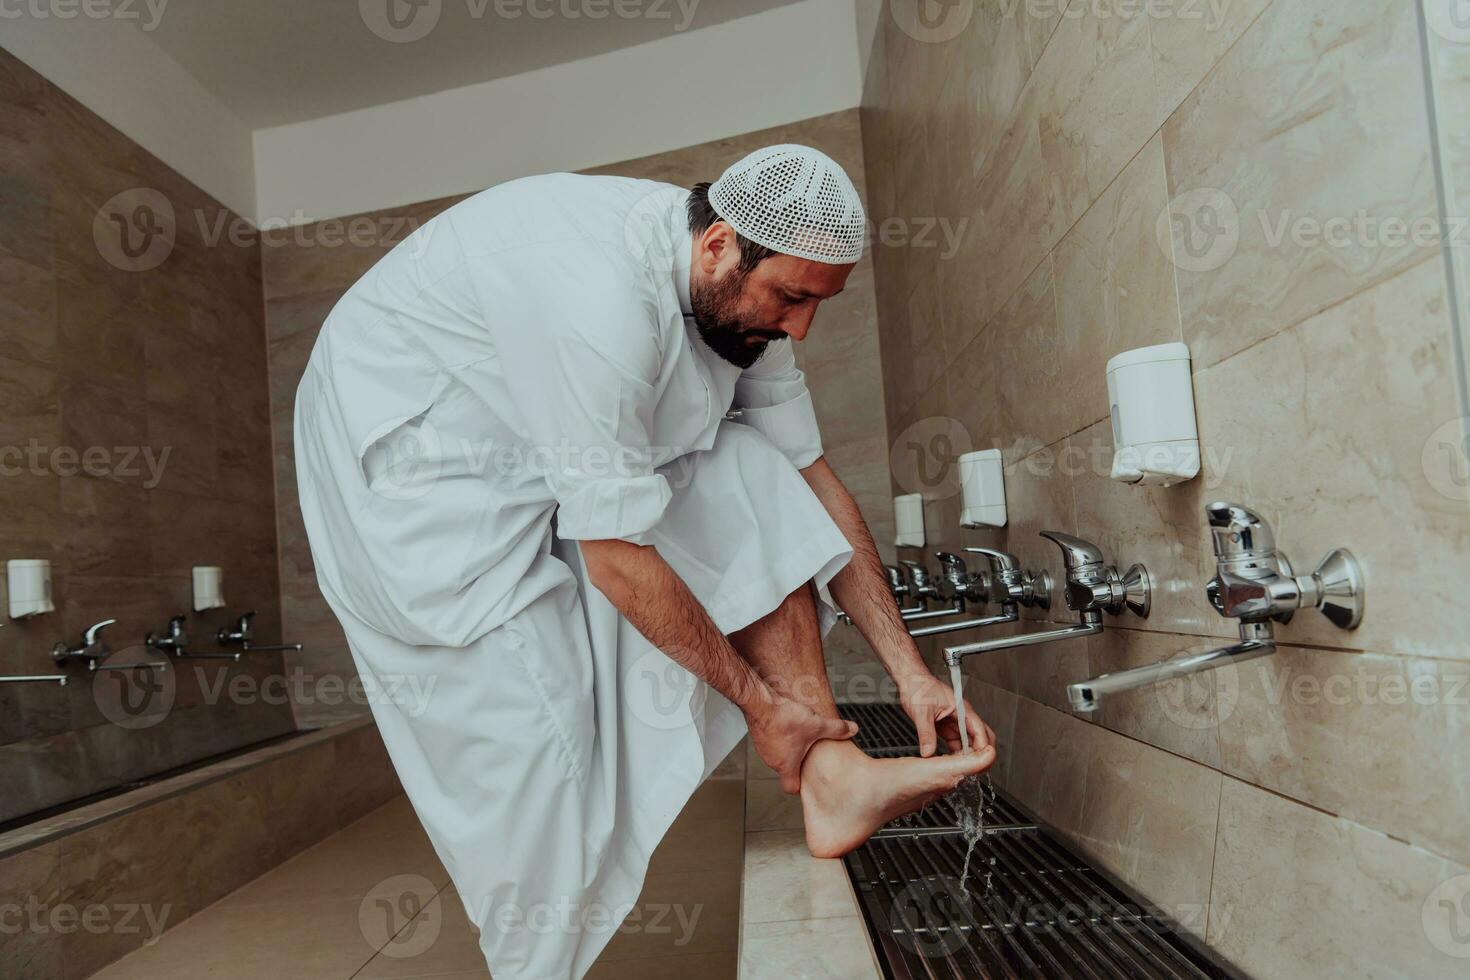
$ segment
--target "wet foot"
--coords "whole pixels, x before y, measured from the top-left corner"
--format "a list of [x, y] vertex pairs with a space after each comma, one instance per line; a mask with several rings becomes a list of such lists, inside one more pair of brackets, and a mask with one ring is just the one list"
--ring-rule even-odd
[[965, 777], [986, 771], [995, 761], [995, 748], [927, 758], [872, 759], [850, 742], [822, 741], [813, 746], [802, 765], [801, 793], [808, 849], [814, 857], [840, 857], [864, 843], [880, 826], [897, 817], [918, 810], [955, 789]]

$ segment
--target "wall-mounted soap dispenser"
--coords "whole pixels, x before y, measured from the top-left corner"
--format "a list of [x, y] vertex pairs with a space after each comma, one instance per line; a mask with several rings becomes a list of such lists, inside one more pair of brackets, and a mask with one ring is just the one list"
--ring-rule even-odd
[[990, 527], [1005, 527], [1007, 519], [1002, 453], [998, 448], [962, 454], [958, 460], [961, 481], [963, 509], [960, 524], [967, 528]]
[[29, 560], [9, 560], [6, 567], [8, 587], [9, 615], [12, 619], [22, 619], [55, 611], [52, 587], [52, 573], [50, 560]]
[[223, 569], [215, 566], [197, 566], [192, 569], [193, 589], [193, 608], [196, 613], [225, 607], [226, 603], [223, 594]]
[[1127, 351], [1112, 358], [1106, 366], [1115, 452], [1110, 476], [1117, 481], [1148, 486], [1171, 486], [1194, 478], [1200, 471], [1200, 451], [1193, 394], [1189, 349], [1184, 343], [1171, 343]]
[[898, 547], [923, 547], [925, 543], [924, 514], [924, 502], [921, 494], [907, 494], [893, 497], [896, 535], [894, 544]]

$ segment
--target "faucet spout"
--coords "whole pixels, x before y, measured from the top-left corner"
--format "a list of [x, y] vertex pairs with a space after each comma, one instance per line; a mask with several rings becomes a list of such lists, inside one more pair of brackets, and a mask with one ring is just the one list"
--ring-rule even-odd
[[1019, 621], [1018, 606], [1007, 602], [1004, 606], [1002, 614], [983, 618], [958, 621], [913, 629], [909, 630], [910, 635], [916, 638], [985, 627]]
[[964, 657], [976, 654], [1079, 638], [1100, 634], [1103, 630], [1101, 614], [1095, 611], [1083, 612], [1081, 623], [1063, 628], [1027, 633], [976, 642], [971, 644], [949, 647], [944, 650], [944, 658], [947, 665], [958, 666]]
[[1087, 681], [1068, 685], [1068, 697], [1073, 710], [1080, 713], [1091, 713], [1099, 707], [1104, 697], [1152, 685], [1173, 679], [1248, 661], [1274, 653], [1277, 647], [1270, 625], [1242, 623], [1240, 630], [1242, 639], [1239, 643], [1114, 673], [1105, 674]]

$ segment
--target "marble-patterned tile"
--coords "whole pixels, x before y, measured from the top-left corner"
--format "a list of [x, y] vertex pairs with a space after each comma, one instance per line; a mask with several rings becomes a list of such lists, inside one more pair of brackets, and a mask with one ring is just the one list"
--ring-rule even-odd
[[804, 827], [802, 803], [800, 796], [786, 794], [782, 789], [778, 780], [762, 779], [751, 781], [747, 784], [745, 822], [748, 832], [767, 831], [800, 830]]
[[[1213, 768], [1222, 768], [1217, 701], [1223, 703], [1226, 713], [1233, 708], [1238, 697], [1238, 682], [1232, 670], [1200, 673], [1105, 698], [1094, 717], [1086, 718], [1111, 730]], [[1219, 646], [1219, 642], [1198, 637], [1131, 629], [1117, 628], [1088, 639], [1090, 676], [1131, 669]]]
[[1070, 437], [1066, 449], [1075, 472], [1073, 482], [1076, 504], [1076, 534], [1100, 547], [1107, 559], [1124, 572], [1135, 563], [1143, 564], [1150, 575], [1152, 608], [1145, 619], [1128, 613], [1107, 621], [1127, 628], [1204, 635], [1235, 636], [1236, 624], [1220, 616], [1209, 604], [1204, 585], [1214, 573], [1214, 558], [1204, 508], [1217, 497], [1207, 478], [1201, 477], [1173, 487], [1145, 487], [1117, 482], [1110, 478], [1114, 449], [1111, 424], [1105, 419]]
[[1226, 52], [1270, 5], [1271, 0], [1231, 0], [1225, 3], [1197, 4], [1173, 4], [1162, 8], [1176, 15], [1152, 18], [1149, 25], [1160, 118], [1167, 118], [1200, 83]]
[[56, 284], [48, 262], [43, 265], [26, 259], [0, 246], [0, 316], [8, 328], [0, 340], [0, 356], [41, 365], [55, 367], [57, 359], [58, 337], [56, 311]]
[[[736, 950], [702, 954], [678, 954], [633, 960], [615, 960], [595, 963], [585, 976], [585, 980], [685, 980], [690, 977], [708, 978], [712, 980], [734, 980], [738, 972], [738, 955]], [[453, 980], [452, 976], [442, 980]]]
[[1112, 356], [1131, 349], [1182, 340], [1173, 267], [1156, 239], [1156, 218], [1167, 205], [1168, 191], [1161, 137], [1154, 136], [1060, 242], [1054, 251], [1057, 346], [1046, 354], [1058, 361], [1059, 374], [1071, 392], [1065, 399], [1055, 387], [1028, 404], [1034, 411], [1037, 400], [1049, 399], [1076, 412], [1063, 426], [1070, 433], [1108, 416], [1109, 408], [1105, 366]]
[[1084, 804], [1076, 835], [1082, 849], [1189, 930], [1203, 936], [1207, 920], [1222, 780], [1221, 772], [1096, 726], [1092, 727]]
[[1363, 565], [1370, 596], [1363, 625], [1352, 633], [1333, 627], [1324, 616], [1305, 610], [1276, 631], [1280, 640], [1453, 659], [1470, 658], [1464, 639], [1470, 616], [1454, 584], [1470, 579], [1470, 531], [1463, 500], [1445, 491], [1426, 467], [1427, 446], [1435, 430], [1458, 415], [1442, 266], [1427, 262], [1196, 375], [1196, 387], [1206, 479], [1214, 496], [1251, 506], [1273, 524], [1279, 549], [1306, 575], [1331, 549], [1348, 547]]
[[0, 860], [0, 907], [12, 910], [7, 925], [5, 942], [0, 944], [0, 974], [9, 977], [64, 977], [62, 944], [55, 933], [49, 904], [57, 889], [57, 875], [60, 869], [59, 850], [55, 844], [35, 847]]
[[[1466, 731], [1470, 726], [1470, 667], [1461, 662], [1417, 660], [1371, 653], [1355, 653], [1286, 646], [1273, 655], [1231, 668], [1227, 681], [1237, 687], [1233, 700], [1221, 703], [1220, 739], [1225, 773], [1470, 865], [1470, 787], [1446, 774], [1466, 771]], [[1404, 765], [1403, 759], [1436, 759], [1434, 766]]]
[[1030, 80], [1042, 93], [1040, 122], [1043, 142], [1050, 161], [1069, 156], [1067, 169], [1075, 179], [1066, 185], [1070, 213], [1078, 214], [1098, 198], [1159, 127], [1164, 118], [1159, 107], [1149, 40], [1149, 16], [1128, 0], [1095, 0], [1070, 8], [1057, 27]]
[[882, 975], [876, 964], [870, 941], [862, 919], [858, 915], [810, 920], [751, 923], [744, 927], [741, 947], [740, 980], [878, 980]]
[[1464, 975], [1466, 901], [1470, 891], [1470, 869], [1343, 819], [1307, 807], [1228, 777], [1220, 801], [1219, 831], [1210, 907], [1209, 945], [1250, 975], [1319, 978], [1362, 976], [1460, 977]]
[[992, 335], [991, 344], [995, 354], [994, 382], [999, 399], [998, 411], [999, 433], [1008, 445], [1023, 438], [1036, 448], [1059, 441], [1088, 420], [1079, 398], [1079, 388], [1067, 370], [1058, 326], [1053, 257], [1049, 254], [1016, 294], [1007, 303], [986, 331]]
[[748, 835], [745, 852], [742, 920], [747, 929], [754, 923], [846, 916], [854, 913], [855, 907], [850, 885], [840, 860], [813, 858], [807, 848], [803, 831], [770, 831]]
[[1076, 834], [1080, 828], [1088, 789], [1092, 749], [1096, 728], [1024, 697], [1018, 700], [1007, 786], [1020, 802], [1050, 824], [1067, 833]]
[[1171, 214], [1184, 334], [1199, 367], [1211, 365], [1437, 253], [1438, 247], [1409, 232], [1417, 222], [1433, 221], [1436, 210], [1418, 26], [1413, 6], [1386, 0], [1307, 0], [1272, 5], [1244, 34], [1166, 124], [1163, 135], [1170, 179]]

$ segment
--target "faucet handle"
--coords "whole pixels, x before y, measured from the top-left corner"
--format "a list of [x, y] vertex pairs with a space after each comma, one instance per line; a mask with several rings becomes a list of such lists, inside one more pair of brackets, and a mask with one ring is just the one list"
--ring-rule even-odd
[[1042, 531], [1039, 535], [1058, 545], [1062, 552], [1065, 567], [1069, 578], [1076, 572], [1085, 568], [1104, 564], [1104, 557], [1097, 545], [1067, 533], [1055, 531]]
[[93, 647], [99, 643], [101, 632], [107, 628], [116, 624], [117, 619], [108, 619], [91, 625], [85, 632], [83, 641], [85, 647]]
[[1276, 551], [1274, 533], [1269, 523], [1258, 514], [1245, 506], [1220, 500], [1207, 506], [1206, 511], [1217, 561], [1231, 561], [1248, 558], [1267, 558]]
[[1017, 571], [1020, 566], [1019, 560], [1016, 556], [1002, 551], [981, 547], [965, 547], [963, 550], [969, 553], [981, 554], [991, 560], [1002, 572]]
[[936, 551], [935, 556], [940, 563], [942, 570], [946, 572], [956, 570], [963, 575], [967, 570], [966, 564], [963, 558], [953, 553], [942, 551]]

